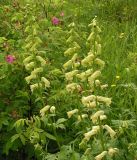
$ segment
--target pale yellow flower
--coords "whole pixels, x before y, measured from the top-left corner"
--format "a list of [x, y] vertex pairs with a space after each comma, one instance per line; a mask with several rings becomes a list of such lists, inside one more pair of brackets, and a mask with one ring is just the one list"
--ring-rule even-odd
[[25, 65], [25, 67], [26, 70], [32, 70], [30, 69], [34, 68], [35, 64], [34, 62], [31, 62]]
[[96, 100], [96, 96], [94, 95], [89, 95], [91, 96], [83, 97], [82, 96], [82, 101], [83, 105], [87, 105], [88, 103]]
[[111, 102], [111, 98], [99, 96], [97, 96], [97, 101], [102, 102], [106, 104], [106, 106], [110, 106]]
[[41, 77], [41, 81], [44, 82], [45, 86], [45, 88], [49, 88], [50, 87], [50, 83], [45, 77]]
[[66, 86], [66, 90], [71, 93], [75, 92], [73, 91], [75, 90], [79, 90], [80, 87], [81, 89], [80, 85], [79, 85], [76, 83], [71, 83]]
[[118, 148], [109, 148], [108, 153], [108, 155], [112, 157], [119, 151]]
[[103, 69], [105, 65], [105, 62], [102, 60], [98, 58], [96, 58], [94, 62], [102, 68], [100, 69]]
[[[96, 43], [96, 55], [100, 55], [101, 53], [101, 47], [102, 49], [101, 44]], [[100, 39], [100, 37], [97, 38]]]
[[108, 84], [103, 84], [105, 85], [101, 85], [100, 87], [102, 90], [108, 87]]
[[100, 115], [99, 119], [100, 117], [100, 120], [104, 120], [108, 118], [107, 117], [106, 115]]
[[73, 70], [73, 71], [66, 73], [65, 72], [65, 77], [67, 81], [72, 81], [74, 76], [77, 75], [78, 71], [79, 70]]
[[72, 62], [75, 62], [78, 56], [78, 54], [76, 52], [71, 59]]
[[33, 93], [35, 89], [39, 89], [37, 88], [42, 87], [42, 84], [40, 83], [36, 83], [32, 85], [30, 85], [31, 92]]
[[120, 80], [120, 76], [116, 76], [117, 81], [119, 78]]
[[70, 60], [66, 62], [63, 66], [63, 67], [65, 70], [69, 68], [71, 66], [72, 66], [73, 63], [72, 60]]
[[88, 76], [92, 74], [93, 73], [93, 69], [90, 69], [86, 70], [86, 71], [79, 74], [77, 74], [77, 77], [81, 79], [82, 82], [86, 81]]
[[106, 125], [104, 125], [103, 128], [107, 130], [110, 135], [111, 138], [115, 138], [113, 137], [117, 134], [116, 133], [110, 126]]
[[107, 151], [103, 151], [103, 152], [96, 156], [95, 159], [96, 160], [102, 160], [105, 155], [107, 155]]
[[95, 123], [97, 122], [98, 118], [102, 115], [104, 115], [104, 111], [102, 110], [100, 110], [98, 111], [91, 116], [90, 119], [92, 119], [92, 122]]
[[100, 128], [100, 126], [93, 126], [91, 131], [88, 132], [84, 134], [84, 139], [86, 139], [86, 141], [89, 141], [92, 136], [97, 134], [99, 132]]
[[29, 56], [23, 60], [24, 65], [25, 65], [30, 62], [33, 58], [33, 56]]
[[35, 75], [39, 73], [43, 72], [43, 68], [41, 67], [35, 69], [30, 73], [33, 75]]
[[97, 87], [100, 86], [101, 82], [97, 79], [96, 81], [95, 79], [95, 84]]
[[94, 59], [94, 55], [92, 54], [89, 55], [82, 60], [81, 62], [82, 66], [86, 67], [92, 64]]
[[46, 62], [41, 56], [36, 56], [36, 58], [41, 64], [41, 66], [45, 66]]
[[95, 79], [99, 77], [100, 75], [101, 77], [101, 71], [98, 70], [96, 71], [89, 77], [88, 78], [89, 83], [92, 87], [93, 86]]
[[89, 117], [87, 116], [89, 115], [85, 114], [80, 115], [82, 116], [78, 115], [78, 121], [81, 121], [83, 119]]
[[67, 114], [68, 118], [70, 118], [76, 113], [78, 113], [78, 109], [73, 109], [75, 110], [68, 111]]
[[91, 102], [90, 102], [86, 104], [86, 107], [91, 108], [95, 108], [97, 106], [97, 102], [95, 101]]
[[51, 113], [55, 113], [56, 107], [55, 106], [51, 106], [50, 111]]
[[50, 108], [50, 106], [48, 105], [46, 106], [40, 110], [40, 115], [43, 117]]
[[65, 56], [69, 56], [75, 53], [77, 49], [78, 48], [74, 47], [72, 48], [68, 48], [64, 53]]
[[95, 34], [94, 32], [91, 32], [87, 40], [87, 41], [92, 42], [94, 40]]
[[26, 82], [29, 84], [32, 79], [36, 79], [36, 75], [32, 75], [32, 74], [29, 76], [25, 77]]

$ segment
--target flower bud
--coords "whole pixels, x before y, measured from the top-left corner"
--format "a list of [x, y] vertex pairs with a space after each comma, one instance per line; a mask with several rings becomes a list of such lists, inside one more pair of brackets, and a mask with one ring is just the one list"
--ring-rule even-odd
[[50, 111], [50, 112], [54, 114], [56, 109], [55, 106], [51, 106]]
[[88, 42], [92, 42], [94, 40], [95, 34], [96, 33], [92, 32], [91, 33], [88, 38], [87, 40]]
[[101, 82], [99, 80], [95, 80], [95, 84], [97, 87], [100, 86]]
[[[101, 48], [102, 48], [100, 43], [99, 45], [96, 41], [95, 45], [96, 43], [96, 55], [100, 55], [101, 53]], [[98, 38], [100, 38], [99, 36]]]

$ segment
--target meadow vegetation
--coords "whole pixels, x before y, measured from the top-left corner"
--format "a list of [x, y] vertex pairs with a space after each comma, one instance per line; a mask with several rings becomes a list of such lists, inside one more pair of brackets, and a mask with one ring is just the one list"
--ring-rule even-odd
[[0, 5], [0, 159], [3, 160], [137, 160], [137, 43], [137, 4], [136, 0], [1, 0]]

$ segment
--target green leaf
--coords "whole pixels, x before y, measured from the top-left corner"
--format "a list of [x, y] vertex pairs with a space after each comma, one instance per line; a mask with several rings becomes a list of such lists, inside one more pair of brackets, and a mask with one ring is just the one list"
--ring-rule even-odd
[[26, 140], [24, 136], [21, 134], [19, 136], [21, 141], [24, 146], [26, 141]]
[[11, 141], [12, 143], [21, 136], [19, 134], [15, 134], [15, 135], [11, 137]]
[[46, 132], [45, 133], [46, 137], [52, 140], [56, 141], [56, 137]]
[[68, 120], [64, 118], [61, 118], [57, 120], [56, 124], [59, 124], [64, 122]]
[[80, 158], [80, 157], [79, 153], [73, 152], [72, 155], [71, 160], [79, 160]]

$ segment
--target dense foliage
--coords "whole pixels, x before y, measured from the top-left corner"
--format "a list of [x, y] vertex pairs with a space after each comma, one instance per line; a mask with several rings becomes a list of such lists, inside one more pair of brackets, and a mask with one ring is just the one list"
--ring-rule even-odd
[[136, 43], [137, 37], [137, 4], [136, 0], [1, 0], [0, 5], [0, 90], [0, 159], [3, 160], [98, 160], [137, 160], [137, 97], [137, 47]]

